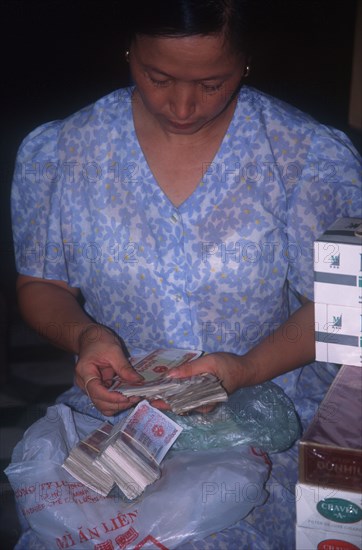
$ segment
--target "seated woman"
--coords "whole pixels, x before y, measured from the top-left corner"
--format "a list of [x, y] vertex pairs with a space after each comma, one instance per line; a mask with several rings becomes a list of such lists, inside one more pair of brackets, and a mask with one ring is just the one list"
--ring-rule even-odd
[[[127, 56], [133, 83], [129, 88], [118, 90], [66, 119], [41, 125], [25, 139], [20, 149], [12, 194], [13, 223], [19, 276], [17, 286], [20, 307], [26, 321], [42, 333], [54, 322], [58, 327], [52, 343], [77, 355], [75, 387], [61, 399], [75, 408], [89, 397], [95, 408], [88, 412], [107, 418], [131, 407], [137, 400], [107, 390], [115, 373], [128, 383], [141, 379], [129, 364], [128, 355], [160, 348], [203, 349], [208, 354], [172, 372], [174, 377], [209, 372], [216, 375], [230, 395], [240, 388], [274, 380], [292, 399], [304, 426], [309, 423], [337, 370], [336, 365], [314, 363], [313, 242], [336, 218], [361, 216], [360, 158], [343, 133], [320, 124], [295, 108], [245, 85], [249, 70], [247, 3], [234, 0], [182, 0], [141, 3], [132, 1]], [[220, 548], [291, 549], [294, 545], [294, 486], [297, 476], [297, 446], [272, 456], [273, 467], [268, 486], [270, 498], [240, 523], [209, 540], [186, 543], [183, 548]]]

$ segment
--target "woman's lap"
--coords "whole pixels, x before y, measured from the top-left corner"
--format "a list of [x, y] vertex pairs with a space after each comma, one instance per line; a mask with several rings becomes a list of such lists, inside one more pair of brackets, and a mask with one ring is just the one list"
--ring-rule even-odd
[[[255, 507], [247, 517], [232, 526], [217, 533], [213, 534], [202, 540], [187, 542], [177, 547], [181, 550], [244, 550], [292, 550], [295, 546], [295, 499], [294, 490], [298, 474], [298, 441], [289, 450], [279, 453], [274, 453], [269, 456], [272, 464], [271, 474], [266, 486], [269, 495], [265, 503], [261, 506]], [[57, 403], [64, 403], [71, 408], [98, 420], [112, 420], [103, 416], [93, 407], [88, 398], [79, 388], [74, 387], [58, 397]], [[33, 531], [26, 531], [19, 540], [15, 550], [47, 550]], [[314, 405], [307, 404], [308, 413], [303, 419], [304, 426], [309, 423], [318, 404], [316, 399]], [[328, 383], [325, 388], [320, 388], [320, 395], [324, 394], [327, 389]], [[303, 406], [302, 401], [297, 404], [300, 411]], [[233, 493], [230, 486], [229, 498]]]

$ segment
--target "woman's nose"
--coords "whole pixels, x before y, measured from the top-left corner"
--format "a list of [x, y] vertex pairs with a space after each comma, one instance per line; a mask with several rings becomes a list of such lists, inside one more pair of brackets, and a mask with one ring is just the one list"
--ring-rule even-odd
[[170, 107], [172, 112], [175, 116], [178, 121], [186, 121], [192, 116], [195, 111], [196, 101], [195, 92], [193, 84], [185, 83], [177, 83], [173, 88], [171, 97], [170, 102]]

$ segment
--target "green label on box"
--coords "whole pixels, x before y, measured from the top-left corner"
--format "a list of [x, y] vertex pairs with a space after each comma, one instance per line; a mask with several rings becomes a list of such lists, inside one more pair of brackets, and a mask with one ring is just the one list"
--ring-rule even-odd
[[355, 523], [359, 522], [362, 518], [362, 511], [360, 507], [354, 503], [344, 499], [336, 498], [326, 498], [317, 503], [317, 508], [318, 512], [324, 517], [338, 523]]

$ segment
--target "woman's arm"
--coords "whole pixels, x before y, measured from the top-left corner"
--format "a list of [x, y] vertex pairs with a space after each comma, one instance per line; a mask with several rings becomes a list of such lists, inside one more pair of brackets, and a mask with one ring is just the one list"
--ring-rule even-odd
[[206, 372], [214, 373], [222, 382], [226, 390], [231, 393], [244, 386], [248, 386], [260, 383], [314, 361], [315, 355], [314, 326], [314, 302], [303, 300], [303, 305], [281, 326], [243, 356], [239, 356], [235, 354], [222, 352], [211, 353], [180, 367], [175, 368], [170, 372], [172, 377], [185, 377]]
[[132, 405], [136, 400], [127, 398], [116, 392], [108, 392], [107, 387], [116, 373], [127, 382], [138, 381], [143, 378], [134, 371], [124, 353], [120, 339], [108, 328], [93, 322], [91, 318], [85, 313], [78, 300], [79, 290], [68, 286], [64, 281], [47, 280], [23, 275], [19, 275], [17, 282], [17, 292], [19, 307], [24, 320], [41, 335], [55, 345], [78, 356], [75, 380], [80, 387], [88, 392], [96, 407], [105, 415], [111, 415]]
[[79, 337], [86, 328], [94, 323], [81, 307], [78, 301], [79, 289], [69, 287], [64, 281], [47, 280], [23, 275], [19, 275], [17, 281], [17, 294], [20, 311], [26, 323], [42, 336], [56, 346], [74, 354], [79, 354]]
[[254, 383], [259, 383], [295, 369], [312, 362], [315, 358], [315, 337], [314, 314], [314, 303], [310, 301], [304, 301], [303, 305], [284, 323], [268, 337], [244, 356]]

